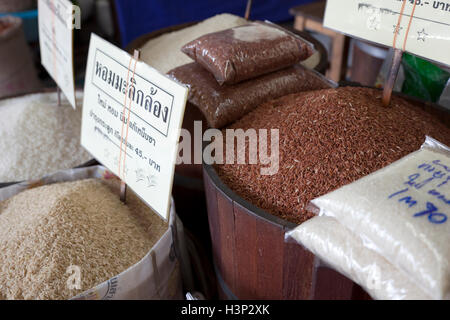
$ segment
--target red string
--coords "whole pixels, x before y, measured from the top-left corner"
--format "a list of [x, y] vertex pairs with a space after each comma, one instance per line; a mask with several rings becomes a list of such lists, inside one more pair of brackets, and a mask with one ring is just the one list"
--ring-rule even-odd
[[[393, 42], [393, 47], [395, 50], [396, 46], [397, 39], [399, 32], [401, 23], [404, 12], [406, 5], [407, 0], [404, 0], [402, 4], [402, 5], [399, 16], [395, 31]], [[406, 45], [408, 39], [408, 35], [412, 24], [412, 22], [417, 4], [418, 3], [414, 0], [413, 8], [410, 17], [403, 44], [402, 49], [402, 51], [405, 51]]]
[[[129, 99], [129, 106], [128, 111], [127, 124], [125, 140], [125, 152], [123, 162], [123, 170], [125, 170], [126, 153], [127, 144], [129, 128], [130, 123], [131, 105], [131, 99]], [[134, 65], [132, 79], [134, 79], [136, 67], [137, 65], [138, 56], [135, 53], [135, 63]], [[125, 171], [123, 176], [125, 177]], [[124, 180], [123, 178], [122, 180]]]
[[408, 36], [414, 15], [417, 3], [415, 0], [414, 3], [412, 11], [408, 25], [408, 27], [405, 36], [402, 50], [405, 51], [407, 41], [408, 37]]
[[[124, 121], [122, 121], [121, 133], [120, 138], [120, 151], [119, 155], [118, 172], [119, 177], [123, 180], [122, 178], [121, 171], [122, 154], [123, 138], [124, 125]], [[133, 58], [134, 57], [130, 57], [130, 59], [127, 74], [127, 78], [125, 94], [125, 95], [122, 114], [125, 115], [126, 108], [127, 96], [129, 88], [129, 76], [131, 65]], [[126, 156], [126, 149], [125, 150], [125, 158]], [[125, 147], [126, 148], [126, 144]]]
[[397, 38], [399, 33], [401, 22], [403, 15], [404, 10], [406, 5], [406, 1], [408, 0], [403, 0], [402, 6], [400, 12], [397, 25], [396, 26], [394, 34], [393, 45], [394, 50], [396, 47]]

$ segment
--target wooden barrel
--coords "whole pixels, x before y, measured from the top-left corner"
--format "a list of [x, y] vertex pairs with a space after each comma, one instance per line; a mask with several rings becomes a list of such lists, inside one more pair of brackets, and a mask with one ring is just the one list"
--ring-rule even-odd
[[204, 165], [204, 181], [206, 192], [209, 223], [213, 249], [213, 257], [221, 298], [228, 299], [352, 299], [357, 295], [361, 295], [361, 289], [347, 278], [321, 264], [315, 256], [301, 246], [294, 243], [286, 243], [284, 239], [286, 231], [293, 229], [297, 225], [272, 215], [246, 201], [240, 197], [221, 181], [213, 166]]
[[[297, 244], [285, 242], [285, 232], [298, 226], [292, 223], [270, 214], [243, 199], [222, 182], [213, 166], [203, 164], [203, 174], [207, 203], [208, 216], [213, 250], [213, 259], [217, 275], [219, 288], [222, 298], [231, 299], [370, 299], [367, 293], [360, 287], [344, 276], [325, 265], [309, 251]], [[450, 127], [450, 112], [441, 106], [431, 103], [423, 102], [417, 99], [408, 97], [408, 100], [441, 119], [444, 124]]]

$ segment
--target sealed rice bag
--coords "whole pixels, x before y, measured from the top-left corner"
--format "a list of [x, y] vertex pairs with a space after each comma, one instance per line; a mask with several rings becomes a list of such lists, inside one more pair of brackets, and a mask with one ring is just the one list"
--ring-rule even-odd
[[310, 57], [314, 51], [313, 46], [298, 36], [270, 23], [256, 22], [205, 35], [184, 45], [181, 50], [190, 57], [213, 74], [219, 84], [233, 84], [294, 65]]
[[237, 84], [220, 86], [211, 74], [197, 63], [190, 63], [174, 69], [167, 74], [179, 82], [190, 86], [188, 101], [199, 108], [207, 120], [209, 126], [215, 128], [221, 128], [237, 120], [263, 103], [289, 94], [298, 92], [331, 88], [336, 85], [326, 79], [318, 73], [307, 69], [299, 65], [284, 69], [250, 80]]
[[382, 300], [427, 300], [431, 298], [422, 290], [404, 273], [390, 263], [378, 253], [364, 246], [362, 240], [347, 228], [340, 224], [336, 219], [329, 217], [322, 217], [318, 216], [307, 221], [286, 234], [286, 240], [293, 239], [313, 253], [326, 264], [360, 285], [372, 298]]
[[312, 204], [319, 209], [319, 214], [334, 217], [342, 224], [359, 236], [367, 247], [373, 249], [402, 271], [419, 287], [433, 299], [450, 299], [450, 223], [449, 219], [450, 211], [450, 151], [448, 147], [428, 137], [421, 149], [359, 180], [313, 200]]

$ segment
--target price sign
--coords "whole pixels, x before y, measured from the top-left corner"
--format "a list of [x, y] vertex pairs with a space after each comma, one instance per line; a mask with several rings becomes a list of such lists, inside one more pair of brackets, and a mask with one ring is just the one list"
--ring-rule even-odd
[[158, 214], [167, 219], [170, 207], [171, 192], [180, 132], [188, 91], [186, 87], [174, 81], [142, 62], [135, 59], [127, 53], [92, 33], [90, 44], [84, 92], [82, 123], [81, 144], [99, 161], [123, 180], [131, 188]]
[[328, 0], [324, 20], [324, 26], [360, 38], [366, 39], [384, 45], [410, 52], [428, 59], [450, 65], [450, 1], [400, 0]]
[[38, 0], [38, 14], [39, 36], [41, 58], [41, 62], [47, 71], [55, 81], [73, 107], [76, 109], [74, 80], [73, 59], [73, 32], [74, 8], [72, 4], [69, 0]]

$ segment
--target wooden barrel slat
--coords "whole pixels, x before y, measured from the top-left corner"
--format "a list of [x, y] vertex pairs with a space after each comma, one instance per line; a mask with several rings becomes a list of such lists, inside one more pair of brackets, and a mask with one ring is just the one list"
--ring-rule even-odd
[[220, 263], [219, 256], [221, 252], [221, 248], [220, 233], [218, 217], [216, 213], [218, 209], [217, 202], [217, 196], [216, 191], [212, 184], [211, 180], [205, 179], [204, 181], [205, 187], [207, 210], [208, 212], [212, 212], [208, 219], [209, 226], [212, 245], [213, 261], [217, 268], [220, 273], [222, 273], [222, 266]]
[[352, 295], [352, 300], [372, 300], [371, 296], [360, 286], [356, 284], [357, 285], [353, 286]]
[[[334, 270], [324, 266], [318, 266], [315, 271], [315, 275], [314, 294], [313, 299], [318, 300], [348, 300], [352, 299], [353, 287], [357, 285], [352, 281], [347, 278]], [[332, 287], [329, 283], [333, 283]]]
[[236, 258], [236, 279], [245, 279], [245, 281], [238, 281], [238, 287], [239, 297], [242, 299], [253, 299], [257, 294], [257, 266], [256, 255], [253, 249], [257, 247], [257, 234], [256, 221], [253, 217], [248, 215], [243, 207], [236, 203], [234, 203], [235, 228]]
[[258, 281], [257, 285], [258, 299], [283, 299], [282, 292], [283, 273], [279, 271], [283, 269], [283, 257], [284, 233], [282, 228], [274, 228], [273, 225], [262, 219], [256, 219], [257, 223], [257, 247], [255, 248], [257, 256], [257, 265]]
[[312, 284], [314, 260], [314, 256], [312, 253], [296, 243], [286, 243], [284, 246], [284, 251], [283, 256], [284, 260], [283, 267], [283, 297], [286, 299], [300, 299], [304, 300], [309, 299], [312, 295]]
[[219, 257], [219, 263], [221, 266], [222, 277], [229, 287], [231, 291], [236, 292], [235, 261], [235, 232], [233, 208], [233, 201], [221, 192], [217, 190], [217, 197], [216, 195], [218, 209], [217, 211], [218, 217], [220, 241], [221, 243], [221, 253]]

